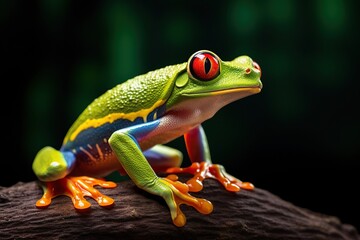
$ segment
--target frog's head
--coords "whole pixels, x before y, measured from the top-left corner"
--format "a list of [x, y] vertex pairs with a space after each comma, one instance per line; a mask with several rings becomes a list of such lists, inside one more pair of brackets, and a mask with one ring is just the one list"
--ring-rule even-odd
[[237, 100], [253, 94], [259, 93], [262, 89], [261, 72], [259, 65], [247, 56], [240, 56], [231, 61], [223, 61], [213, 52], [206, 50], [202, 50], [193, 54], [189, 59], [185, 69], [174, 78], [175, 84], [172, 94], [168, 100], [167, 106], [173, 109], [185, 110], [189, 107], [203, 110], [211, 117], [218, 110], [225, 105]]

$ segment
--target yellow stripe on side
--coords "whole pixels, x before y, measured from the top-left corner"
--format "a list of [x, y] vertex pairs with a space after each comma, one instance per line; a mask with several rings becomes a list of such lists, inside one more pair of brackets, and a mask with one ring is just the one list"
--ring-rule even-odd
[[77, 137], [80, 132], [89, 128], [96, 128], [101, 126], [107, 123], [111, 123], [119, 119], [126, 119], [132, 121], [139, 117], [142, 117], [144, 122], [146, 122], [147, 117], [153, 110], [162, 105], [166, 101], [162, 100], [158, 100], [152, 107], [146, 109], [142, 109], [138, 111], [129, 113], [112, 113], [101, 118], [97, 119], [88, 119], [79, 126], [70, 136], [70, 140], [73, 141]]

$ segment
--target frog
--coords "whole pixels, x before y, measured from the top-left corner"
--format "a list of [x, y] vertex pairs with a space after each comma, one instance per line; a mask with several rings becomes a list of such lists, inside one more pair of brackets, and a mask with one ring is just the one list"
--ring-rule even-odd
[[[32, 164], [32, 169], [43, 190], [43, 195], [35, 204], [37, 208], [47, 208], [55, 197], [62, 195], [69, 196], [75, 209], [81, 211], [91, 208], [90, 198], [103, 207], [113, 206], [114, 199], [102, 193], [101, 188], [116, 188], [119, 183], [105, 178], [114, 172], [118, 172], [126, 176], [139, 188], [151, 194], [159, 196], [164, 199], [170, 212], [172, 223], [178, 227], [186, 225], [186, 217], [180, 207], [183, 203], [192, 207], [201, 214], [208, 215], [214, 210], [212, 202], [204, 198], [195, 197], [193, 193], [203, 190], [204, 179], [216, 179], [228, 192], [237, 192], [241, 189], [254, 190], [254, 185], [249, 182], [244, 182], [227, 172], [223, 165], [212, 163], [209, 145], [202, 123], [212, 118], [220, 109], [233, 102], [248, 96], [259, 93], [262, 89], [261, 67], [247, 55], [241, 55], [230, 61], [224, 61], [211, 50], [198, 50], [190, 56], [186, 62], [171, 65], [136, 76], [118, 84], [93, 100], [80, 114], [67, 131], [60, 148], [45, 146], [37, 152]], [[166, 144], [180, 137], [184, 138], [186, 150], [191, 163], [187, 167], [183, 166], [184, 153]], [[180, 181], [178, 176], [182, 173], [189, 173], [188, 181]]]

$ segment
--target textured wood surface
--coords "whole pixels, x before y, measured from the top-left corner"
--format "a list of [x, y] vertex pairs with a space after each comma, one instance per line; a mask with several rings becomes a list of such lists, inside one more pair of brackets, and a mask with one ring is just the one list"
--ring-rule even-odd
[[0, 239], [131, 239], [252, 239], [323, 240], [359, 240], [360, 236], [353, 226], [341, 223], [338, 218], [314, 212], [296, 206], [287, 202], [265, 190], [257, 188], [253, 191], [242, 190], [237, 193], [226, 192], [216, 181], [206, 179], [204, 192], [192, 194], [196, 196], [206, 198], [214, 204], [214, 211], [208, 215], [203, 215], [185, 205], [181, 207], [187, 218], [187, 224], [183, 227], [179, 228], [173, 225], [167, 207], [162, 199], [140, 190], [130, 181], [121, 182], [115, 189], [101, 189], [102, 192], [115, 199], [115, 205], [109, 209], [98, 206], [96, 202], [90, 199], [92, 205], [90, 211], [82, 212], [75, 211], [69, 197], [61, 196], [54, 199], [51, 205], [46, 209], [37, 209], [34, 204], [43, 194], [36, 182], [20, 183], [8, 188], [0, 188]]

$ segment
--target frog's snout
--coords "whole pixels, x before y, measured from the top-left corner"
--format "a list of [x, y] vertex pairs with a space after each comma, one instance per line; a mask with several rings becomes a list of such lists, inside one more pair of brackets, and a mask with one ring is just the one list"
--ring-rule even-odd
[[257, 70], [258, 70], [260, 74], [260, 79], [261, 77], [262, 72], [260, 67], [258, 63], [254, 61], [253, 62], [253, 67]]
[[260, 79], [261, 79], [262, 72], [260, 67], [258, 63], [254, 61], [252, 61], [253, 70], [257, 72], [258, 72], [259, 76], [258, 83], [259, 90], [261, 91], [261, 90], [263, 86], [263, 85]]

